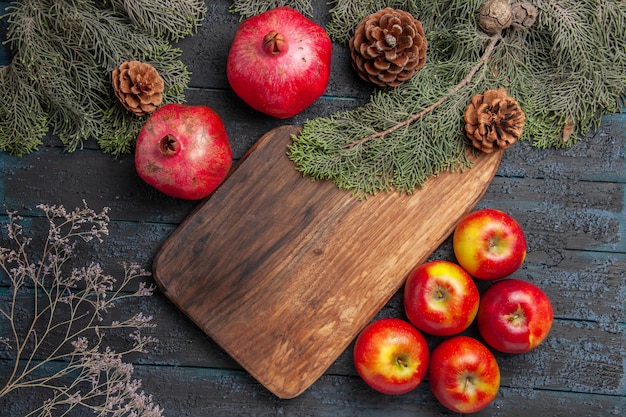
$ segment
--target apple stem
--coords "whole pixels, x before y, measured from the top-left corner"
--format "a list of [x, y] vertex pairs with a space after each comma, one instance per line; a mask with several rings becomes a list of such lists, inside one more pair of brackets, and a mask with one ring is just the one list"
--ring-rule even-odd
[[396, 357], [396, 364], [404, 368], [407, 368], [409, 364], [409, 359], [406, 354], [405, 356], [404, 354]]
[[179, 145], [175, 137], [171, 134], [167, 134], [167, 135], [161, 138], [158, 143], [159, 151], [165, 156], [171, 156], [177, 153]]
[[518, 305], [516, 310], [512, 313], [505, 316], [507, 320], [511, 323], [515, 325], [518, 325], [525, 322], [525, 316], [523, 308], [519, 305]]
[[287, 47], [287, 42], [282, 34], [274, 30], [273, 30], [266, 34], [263, 40], [263, 47], [265, 51], [273, 55], [279, 54], [286, 51]]

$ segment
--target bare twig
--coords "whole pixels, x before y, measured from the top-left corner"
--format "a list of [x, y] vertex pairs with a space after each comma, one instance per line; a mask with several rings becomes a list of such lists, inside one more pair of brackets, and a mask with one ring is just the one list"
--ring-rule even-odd
[[[49, 232], [41, 255], [33, 258], [28, 250], [31, 238], [24, 236], [17, 214], [9, 211], [7, 229], [10, 247], [0, 247], [0, 268], [10, 279], [13, 292], [9, 307], [0, 306], [0, 320], [9, 329], [7, 337], [0, 337], [0, 343], [5, 344], [14, 355], [15, 362], [12, 370], [0, 378], [0, 399], [23, 388], [37, 388], [52, 396], [26, 416], [42, 416], [68, 414], [76, 407], [92, 410], [99, 415], [141, 415], [145, 417], [159, 417], [163, 410], [142, 390], [140, 381], [132, 378], [132, 364], [123, 362], [124, 357], [131, 353], [145, 352], [148, 346], [156, 342], [154, 338], [142, 334], [141, 329], [155, 326], [151, 323], [152, 317], [139, 312], [129, 318], [119, 321], [105, 320], [106, 313], [123, 299], [150, 296], [155, 288], [140, 281], [138, 291], [129, 291], [130, 284], [150, 275], [136, 264], [124, 265], [124, 276], [116, 289], [113, 285], [116, 279], [106, 274], [97, 263], [67, 271], [64, 266], [71, 257], [77, 240], [89, 241], [95, 239], [102, 242], [101, 236], [108, 234], [106, 208], [98, 214], [86, 205], [69, 213], [62, 207], [40, 205], [49, 222]], [[130, 329], [133, 342], [123, 351], [114, 351], [104, 344], [104, 332], [113, 329]], [[20, 294], [24, 292], [32, 292], [30, 324], [24, 327], [19, 326], [16, 305], [21, 302]], [[66, 363], [62, 369], [49, 368], [50, 363]]]
[[442, 104], [449, 98], [471, 82], [476, 73], [487, 61], [495, 49], [495, 46], [502, 37], [500, 31], [490, 37], [489, 42], [485, 50], [477, 63], [471, 68], [466, 77], [448, 91], [448, 93], [429, 106], [417, 113], [383, 131], [377, 132], [358, 140], [346, 144], [346, 147], [350, 148], [367, 142], [371, 140], [383, 137], [403, 127], [404, 127], [421, 118], [434, 110]]

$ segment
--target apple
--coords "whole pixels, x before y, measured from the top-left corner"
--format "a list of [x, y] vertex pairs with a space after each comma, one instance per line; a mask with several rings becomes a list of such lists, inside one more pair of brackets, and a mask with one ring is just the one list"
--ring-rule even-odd
[[458, 413], [473, 413], [483, 409], [495, 399], [500, 385], [500, 371], [495, 357], [487, 347], [476, 339], [466, 336], [455, 336], [444, 341], [434, 348], [430, 358], [428, 377], [431, 390], [440, 403], [447, 408]]
[[433, 335], [442, 336], [449, 336], [457, 334], [469, 327], [477, 314], [480, 298], [478, 289], [472, 278], [463, 268], [452, 262], [441, 260], [435, 260], [417, 266], [411, 273], [406, 281], [404, 291], [404, 304], [405, 312], [410, 322], [420, 330]]
[[481, 300], [477, 318], [477, 327], [485, 342], [498, 351], [509, 353], [525, 353], [535, 348], [545, 340], [551, 328], [553, 320], [553, 310], [550, 300], [542, 290], [532, 283], [518, 279], [512, 278], [496, 282], [485, 291]]
[[458, 263], [475, 278], [486, 280], [493, 280], [503, 278], [515, 272], [524, 262], [527, 251], [526, 239], [523, 230], [517, 221], [505, 212], [496, 209], [488, 208], [475, 211], [463, 217], [455, 229], [453, 236], [453, 248]]
[[375, 390], [384, 394], [395, 395], [405, 394], [415, 389], [427, 373], [429, 352], [427, 343], [422, 333], [407, 321], [397, 318], [383, 318], [370, 323], [357, 337], [353, 352], [353, 359], [358, 373], [365, 383]]

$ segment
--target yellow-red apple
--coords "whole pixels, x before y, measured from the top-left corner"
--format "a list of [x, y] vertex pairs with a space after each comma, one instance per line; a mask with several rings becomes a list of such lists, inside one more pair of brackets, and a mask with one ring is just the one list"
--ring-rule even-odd
[[419, 329], [430, 334], [440, 336], [449, 336], [457, 334], [465, 330], [473, 321], [477, 313], [479, 305], [479, 291], [471, 276], [457, 264], [442, 260], [435, 260], [417, 266], [411, 273], [407, 279], [404, 290], [404, 308], [409, 321]]
[[505, 279], [494, 284], [487, 289], [483, 295], [477, 316], [477, 326], [481, 335], [490, 346], [497, 350], [508, 353], [525, 353], [535, 348], [545, 340], [551, 328], [553, 320], [553, 309], [549, 298], [542, 290], [532, 283], [518, 279]]
[[453, 236], [453, 248], [458, 263], [475, 278], [486, 280], [493, 280], [503, 278], [515, 272], [524, 262], [527, 251], [526, 239], [520, 224], [512, 217], [506, 213], [496, 209], [488, 208], [472, 212], [463, 217], [455, 229]]
[[417, 387], [424, 377], [428, 368], [429, 351], [427, 343], [423, 335], [415, 327], [405, 320], [394, 318], [383, 318], [369, 324], [359, 335], [356, 340], [353, 352], [353, 358], [357, 371], [366, 384], [375, 390], [384, 394], [395, 395], [404, 394], [411, 391]]
[[432, 392], [442, 405], [451, 410], [458, 413], [473, 413], [481, 410], [491, 403], [496, 397], [500, 384], [500, 372], [499, 367], [494, 356], [486, 346], [474, 338], [463, 336], [455, 336], [444, 341], [433, 349], [430, 360], [428, 379]]

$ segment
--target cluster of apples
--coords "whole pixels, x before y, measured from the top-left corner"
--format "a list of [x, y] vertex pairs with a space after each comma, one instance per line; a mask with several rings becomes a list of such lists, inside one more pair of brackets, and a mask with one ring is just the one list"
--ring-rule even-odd
[[[553, 313], [551, 302], [543, 291], [532, 283], [516, 278], [506, 278], [520, 267], [525, 259], [527, 250], [526, 239], [519, 223], [508, 214], [496, 209], [489, 208], [472, 212], [461, 219], [453, 234], [453, 247], [458, 264], [444, 260], [435, 260], [417, 266], [408, 276], [404, 289], [404, 307], [408, 320], [397, 318], [383, 318], [369, 324], [358, 336], [354, 346], [353, 359], [359, 375], [372, 388], [382, 393], [394, 395], [407, 393], [416, 388], [427, 375], [432, 392], [442, 405], [453, 411], [461, 413], [474, 413], [486, 407], [496, 397], [500, 384], [500, 369], [491, 348], [501, 352], [520, 354], [536, 348], [547, 336], [552, 325]], [[431, 351], [422, 332], [446, 338]], [[480, 295], [474, 279], [496, 281]], [[475, 321], [482, 340], [462, 334]]]

